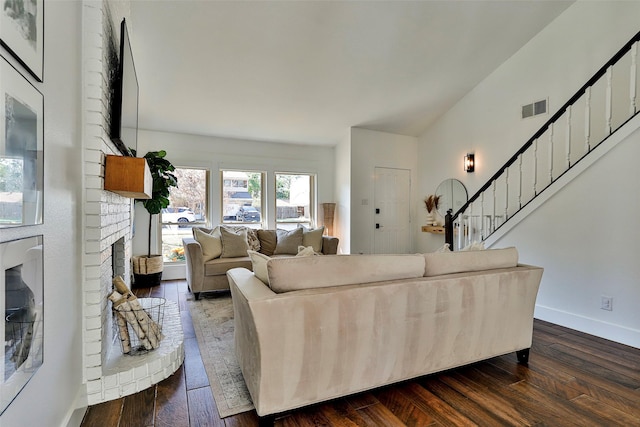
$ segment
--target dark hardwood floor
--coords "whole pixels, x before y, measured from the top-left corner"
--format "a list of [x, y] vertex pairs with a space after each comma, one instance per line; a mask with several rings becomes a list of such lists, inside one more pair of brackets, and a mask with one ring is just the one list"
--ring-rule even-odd
[[[515, 353], [456, 369], [298, 410], [276, 419], [275, 426], [521, 426], [640, 426], [640, 350], [537, 320], [534, 326], [534, 337], [528, 366], [518, 365]], [[220, 420], [211, 392], [185, 301], [190, 298], [185, 281], [168, 281], [156, 288], [135, 290], [139, 296], [159, 296], [179, 301], [185, 337], [185, 363], [175, 374], [155, 386], [134, 395], [89, 407], [82, 423], [82, 427], [141, 427], [224, 426], [228, 427], [257, 426], [258, 420], [255, 410]]]

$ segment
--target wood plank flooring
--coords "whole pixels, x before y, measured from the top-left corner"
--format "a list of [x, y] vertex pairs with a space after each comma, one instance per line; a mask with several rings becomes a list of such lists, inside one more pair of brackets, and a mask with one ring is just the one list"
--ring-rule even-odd
[[[280, 427], [349, 426], [640, 426], [640, 350], [544, 322], [535, 320], [534, 337], [528, 366], [519, 365], [514, 353], [442, 373], [428, 376], [294, 411], [276, 419], [275, 425]], [[185, 281], [168, 281], [155, 288], [135, 290], [139, 296], [159, 296], [179, 302], [185, 337], [185, 363], [175, 374], [155, 386], [134, 395], [89, 407], [81, 427], [184, 427], [193, 426], [250, 427], [259, 425], [255, 410], [220, 420], [199, 351], [186, 301], [192, 298]]]

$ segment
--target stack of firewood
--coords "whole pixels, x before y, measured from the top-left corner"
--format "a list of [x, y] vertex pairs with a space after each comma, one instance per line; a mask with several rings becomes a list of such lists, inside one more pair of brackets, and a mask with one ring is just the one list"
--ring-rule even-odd
[[160, 326], [141, 305], [137, 298], [131, 291], [121, 277], [116, 277], [112, 280], [115, 289], [107, 298], [112, 302], [118, 327], [119, 335], [122, 345], [123, 353], [127, 354], [131, 352], [132, 348], [128, 325], [129, 325], [136, 335], [142, 347], [148, 351], [158, 348], [163, 337]]

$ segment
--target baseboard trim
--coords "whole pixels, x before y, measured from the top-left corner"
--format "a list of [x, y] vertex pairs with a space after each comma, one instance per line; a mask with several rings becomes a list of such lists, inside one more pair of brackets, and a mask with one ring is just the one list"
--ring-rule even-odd
[[162, 278], [162, 280], [178, 280], [186, 278], [186, 266], [184, 262], [178, 263], [165, 263]]
[[571, 313], [540, 305], [536, 305], [534, 315], [535, 318], [599, 337], [640, 349], [640, 330], [634, 329], [619, 325]]

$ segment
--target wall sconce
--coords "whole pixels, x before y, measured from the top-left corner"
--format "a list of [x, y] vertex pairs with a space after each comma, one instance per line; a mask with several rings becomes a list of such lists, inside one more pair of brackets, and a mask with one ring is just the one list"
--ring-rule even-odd
[[464, 158], [464, 170], [469, 173], [474, 171], [474, 167], [475, 163], [474, 158], [474, 154], [472, 153], [468, 153]]

